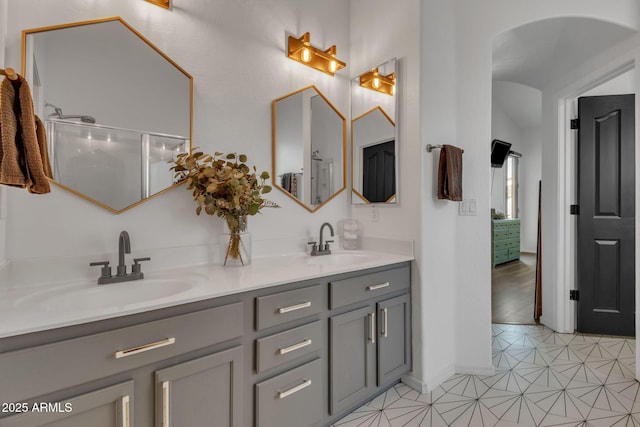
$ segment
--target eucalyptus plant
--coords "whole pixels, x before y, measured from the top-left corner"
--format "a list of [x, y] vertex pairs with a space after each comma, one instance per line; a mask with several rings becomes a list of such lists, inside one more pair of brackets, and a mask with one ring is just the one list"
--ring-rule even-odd
[[175, 170], [175, 177], [181, 181], [186, 180], [187, 189], [192, 191], [194, 199], [197, 203], [196, 214], [200, 215], [203, 210], [207, 214], [224, 218], [231, 232], [229, 245], [226, 256], [234, 258], [240, 257], [240, 233], [246, 230], [247, 216], [258, 214], [263, 207], [278, 207], [278, 205], [264, 198], [263, 195], [271, 191], [272, 187], [266, 183], [270, 176], [268, 172], [264, 171], [258, 174], [255, 166], [249, 167], [246, 163], [248, 157], [244, 154], [216, 152], [212, 155], [201, 152], [195, 148], [189, 153], [183, 153], [178, 155], [171, 170]]

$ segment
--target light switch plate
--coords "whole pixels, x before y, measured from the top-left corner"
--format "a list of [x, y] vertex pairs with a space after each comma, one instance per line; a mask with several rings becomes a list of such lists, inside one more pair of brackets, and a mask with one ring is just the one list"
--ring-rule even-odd
[[477, 201], [474, 197], [469, 199], [463, 199], [463, 201], [459, 202], [459, 216], [477, 216]]

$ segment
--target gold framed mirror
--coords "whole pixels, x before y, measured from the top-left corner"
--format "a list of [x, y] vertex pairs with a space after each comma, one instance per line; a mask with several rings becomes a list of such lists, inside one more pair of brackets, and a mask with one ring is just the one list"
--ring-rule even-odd
[[274, 185], [309, 211], [314, 212], [346, 188], [346, 119], [339, 111], [315, 86], [311, 85], [272, 101], [272, 179]]
[[399, 130], [396, 122], [398, 105], [397, 84], [397, 60], [393, 58], [354, 78], [351, 83], [352, 119], [351, 123], [352, 139], [352, 204], [371, 204], [376, 203], [389, 204], [398, 203], [397, 179], [398, 173], [398, 138]]
[[168, 163], [178, 154], [191, 149], [193, 78], [183, 69], [120, 17], [102, 19], [24, 30], [22, 34], [22, 74], [30, 82], [36, 114], [45, 122], [54, 184], [115, 213], [121, 213], [177, 185]]

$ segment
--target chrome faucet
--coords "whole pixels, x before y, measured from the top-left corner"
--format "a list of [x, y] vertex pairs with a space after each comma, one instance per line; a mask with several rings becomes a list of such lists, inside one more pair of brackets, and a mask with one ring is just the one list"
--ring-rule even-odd
[[319, 244], [316, 242], [309, 242], [307, 243], [313, 245], [310, 255], [314, 256], [323, 255], [327, 255], [331, 254], [331, 249], [330, 251], [329, 243], [333, 243], [335, 240], [327, 240], [323, 242], [323, 233], [325, 226], [329, 227], [330, 232], [332, 237], [334, 236], [334, 230], [330, 223], [323, 223], [320, 229]]
[[119, 236], [118, 249], [118, 259], [119, 263], [117, 267], [117, 274], [114, 276], [111, 275], [111, 268], [109, 265], [109, 261], [91, 262], [89, 266], [102, 266], [101, 275], [98, 279], [98, 284], [106, 284], [143, 279], [144, 276], [141, 270], [140, 262], [145, 261], [149, 261], [150, 257], [141, 258], [137, 258], [133, 260], [131, 273], [127, 274], [127, 268], [125, 262], [125, 254], [130, 254], [131, 250], [130, 238], [127, 231], [122, 231]]

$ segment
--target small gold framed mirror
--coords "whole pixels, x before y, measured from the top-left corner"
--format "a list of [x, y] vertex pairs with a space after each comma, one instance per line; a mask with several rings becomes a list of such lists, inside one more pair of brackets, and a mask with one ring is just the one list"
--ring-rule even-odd
[[273, 161], [272, 178], [274, 185], [309, 211], [314, 212], [346, 188], [346, 119], [338, 110], [316, 87], [312, 85], [272, 101], [272, 157]]

